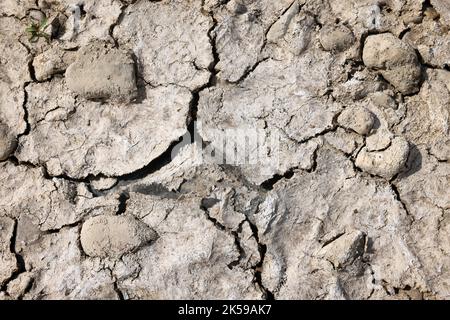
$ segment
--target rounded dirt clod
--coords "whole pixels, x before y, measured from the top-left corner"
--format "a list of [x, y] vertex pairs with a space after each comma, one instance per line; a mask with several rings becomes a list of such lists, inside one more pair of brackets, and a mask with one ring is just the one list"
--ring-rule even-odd
[[389, 33], [368, 36], [363, 50], [363, 61], [366, 66], [377, 71], [391, 84], [400, 92], [404, 94], [412, 94], [419, 91], [419, 83], [421, 79], [421, 67], [415, 50], [405, 42], [397, 38], [393, 35]]

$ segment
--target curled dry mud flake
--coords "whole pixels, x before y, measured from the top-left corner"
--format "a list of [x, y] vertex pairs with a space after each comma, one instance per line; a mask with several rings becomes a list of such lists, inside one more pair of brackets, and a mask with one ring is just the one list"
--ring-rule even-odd
[[[159, 156], [174, 142], [186, 133], [190, 101], [192, 96], [189, 90], [173, 85], [155, 88], [145, 87], [145, 99], [137, 103], [127, 104], [115, 102], [104, 103], [77, 98], [71, 94], [64, 80], [56, 77], [50, 82], [32, 84], [27, 88], [29, 104], [28, 108], [30, 124], [32, 128], [30, 134], [20, 139], [20, 150], [17, 156], [20, 160], [35, 163], [45, 163], [50, 175], [67, 175], [74, 178], [84, 178], [90, 174], [117, 177], [140, 169]], [[108, 82], [99, 92], [109, 92]]]

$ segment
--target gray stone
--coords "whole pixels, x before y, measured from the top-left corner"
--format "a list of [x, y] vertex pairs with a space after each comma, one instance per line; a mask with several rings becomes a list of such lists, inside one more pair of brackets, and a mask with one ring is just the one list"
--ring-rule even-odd
[[134, 62], [130, 54], [123, 50], [111, 48], [107, 44], [101, 43], [96, 43], [85, 46], [79, 51], [75, 62], [68, 67], [65, 75], [68, 88], [83, 97], [90, 99], [116, 100], [120, 102], [128, 102], [136, 98], [137, 92]]
[[85, 253], [93, 257], [114, 257], [118, 258], [127, 253], [132, 252], [144, 246], [157, 239], [157, 234], [147, 225], [131, 216], [120, 216], [104, 215], [91, 218], [84, 222], [81, 230], [80, 237], [81, 244]]

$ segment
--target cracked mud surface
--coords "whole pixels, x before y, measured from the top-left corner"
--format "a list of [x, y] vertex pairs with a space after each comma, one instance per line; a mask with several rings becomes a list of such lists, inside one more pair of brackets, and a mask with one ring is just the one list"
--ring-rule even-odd
[[[81, 0], [9, 0], [0, 2], [0, 270], [0, 299], [450, 299], [450, 0], [228, 0]], [[197, 162], [198, 150], [204, 148], [226, 155], [236, 150], [226, 147], [216, 133], [255, 129], [262, 137], [259, 143], [271, 163], [260, 163], [257, 152], [250, 152], [244, 164]], [[30, 22], [49, 17], [45, 35], [30, 43], [25, 30]], [[278, 149], [270, 149], [274, 138], [280, 139]]]

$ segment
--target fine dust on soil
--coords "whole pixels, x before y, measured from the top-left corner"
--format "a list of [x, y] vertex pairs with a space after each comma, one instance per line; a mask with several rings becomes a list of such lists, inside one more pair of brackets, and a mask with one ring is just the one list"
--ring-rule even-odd
[[[4, 0], [0, 1], [0, 271], [0, 299], [450, 299], [450, 144], [449, 125], [450, 99], [450, 0], [137, 0]], [[234, 154], [246, 133], [258, 133], [258, 145], [240, 163], [213, 161]], [[238, 133], [223, 147], [223, 134]]]

